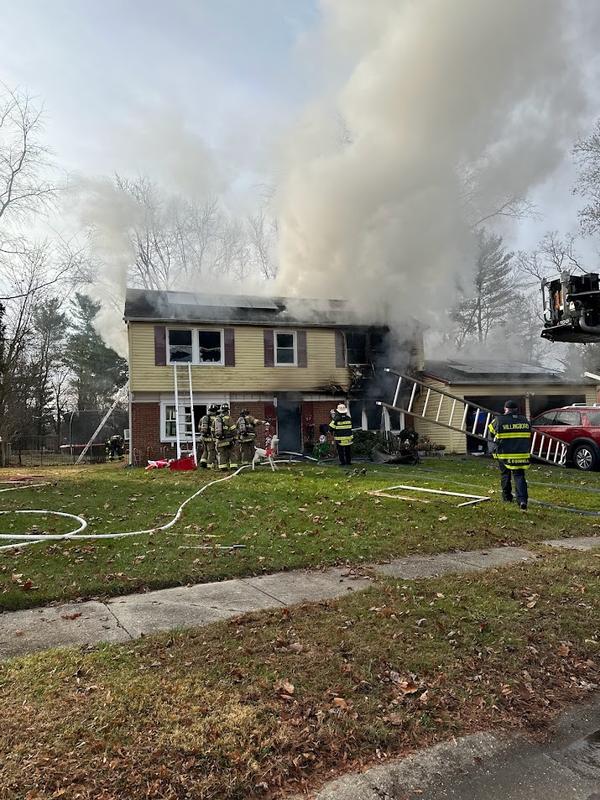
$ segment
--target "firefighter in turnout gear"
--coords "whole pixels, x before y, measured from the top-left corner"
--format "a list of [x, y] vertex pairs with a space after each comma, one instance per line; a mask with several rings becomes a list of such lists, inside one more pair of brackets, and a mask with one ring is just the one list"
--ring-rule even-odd
[[214, 416], [213, 427], [216, 449], [217, 461], [219, 470], [225, 470], [231, 468], [237, 468], [237, 461], [232, 456], [232, 452], [235, 441], [235, 436], [236, 426], [232, 422], [228, 403], [221, 404], [219, 413]]
[[522, 510], [526, 510], [528, 502], [528, 489], [524, 471], [530, 467], [530, 451], [531, 425], [527, 418], [519, 413], [517, 403], [512, 400], [506, 400], [503, 415], [499, 415], [489, 424], [489, 431], [495, 441], [496, 449], [493, 455], [497, 460], [500, 468], [502, 493], [504, 502], [513, 502], [511, 478], [514, 477], [514, 486], [517, 503]]
[[353, 441], [352, 422], [348, 412], [348, 409], [344, 403], [339, 403], [330, 423], [329, 427], [332, 432], [337, 448], [341, 466], [351, 466], [352, 445]]
[[200, 421], [198, 430], [202, 445], [201, 457], [199, 463], [199, 467], [214, 469], [216, 461], [215, 443], [213, 427], [214, 419], [219, 410], [217, 404], [211, 404], [208, 408], [206, 414], [203, 415]]
[[260, 420], [250, 415], [247, 409], [242, 409], [236, 424], [236, 437], [239, 450], [241, 464], [250, 464], [254, 456], [256, 436], [256, 426], [267, 424], [265, 420]]

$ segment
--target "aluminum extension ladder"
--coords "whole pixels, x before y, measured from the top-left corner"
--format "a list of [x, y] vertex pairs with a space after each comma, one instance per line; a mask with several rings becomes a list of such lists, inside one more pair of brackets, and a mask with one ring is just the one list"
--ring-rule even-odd
[[[386, 368], [384, 372], [398, 377], [392, 403], [376, 401], [382, 408], [402, 413], [451, 430], [471, 436], [482, 441], [489, 442], [488, 425], [498, 412], [479, 406], [431, 386], [413, 377]], [[531, 455], [536, 459], [552, 465], [562, 466], [566, 464], [568, 449], [567, 445], [555, 437], [533, 430], [531, 441]]]
[[[194, 415], [194, 405], [192, 379], [192, 364], [186, 364], [173, 365], [173, 375], [175, 406], [175, 417], [176, 439], [177, 458], [192, 457], [197, 467], [196, 430]], [[184, 388], [180, 389], [180, 379], [184, 379], [182, 384]], [[189, 447], [190, 440], [189, 436], [191, 432], [191, 451]], [[179, 370], [184, 372], [183, 376], [179, 376]], [[187, 389], [185, 389], [185, 382], [187, 377]]]

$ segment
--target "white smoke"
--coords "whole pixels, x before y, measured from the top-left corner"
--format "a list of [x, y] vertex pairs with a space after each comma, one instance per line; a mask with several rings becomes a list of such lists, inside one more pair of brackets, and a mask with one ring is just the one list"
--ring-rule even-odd
[[[335, 90], [313, 100], [286, 145], [277, 201], [280, 233], [278, 291], [283, 294], [347, 297], [372, 318], [410, 312], [431, 324], [452, 302], [458, 274], [464, 277], [474, 262], [474, 224], [508, 198], [520, 197], [549, 176], [568, 152], [585, 108], [580, 51], [573, 40], [576, 16], [568, 0], [382, 0], [322, 0], [323, 24], [313, 47], [330, 74], [347, 71]], [[600, 6], [587, 5], [586, 16], [600, 17]]]

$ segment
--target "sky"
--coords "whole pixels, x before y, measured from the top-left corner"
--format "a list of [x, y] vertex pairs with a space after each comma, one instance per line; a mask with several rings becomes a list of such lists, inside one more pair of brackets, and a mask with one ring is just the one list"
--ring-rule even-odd
[[[314, 24], [318, 13], [312, 0], [252, 0], [220, 0], [216, 2], [137, 0], [26, 0], [18, 2], [1, 2], [0, 51], [0, 79], [11, 88], [21, 87], [43, 102], [46, 110], [46, 138], [58, 162], [66, 171], [86, 174], [151, 173], [165, 181], [179, 179], [167, 170], [173, 156], [163, 137], [171, 131], [174, 148], [182, 137], [199, 149], [201, 162], [205, 148], [214, 150], [233, 173], [262, 171], [271, 133], [287, 123], [304, 98], [308, 73], [298, 60], [298, 47], [305, 32]], [[188, 181], [195, 175], [192, 162]]]
[[[200, 189], [229, 194], [232, 203], [244, 203], [244, 189], [279, 179], [272, 171], [279, 140], [311, 101], [343, 66], [343, 57], [326, 62], [316, 44], [327, 0], [249, 0], [19, 0], [1, 0], [0, 79], [10, 88], [21, 87], [43, 102], [46, 110], [46, 137], [58, 164], [70, 175], [146, 174], [191, 196]], [[533, 246], [548, 229], [577, 232], [577, 199], [571, 195], [574, 172], [568, 151], [562, 164], [531, 192], [541, 216], [506, 231], [507, 241], [516, 248]], [[594, 120], [597, 105], [591, 104], [580, 133]], [[597, 81], [598, 71], [590, 65], [590, 92]], [[372, 0], [374, 8], [383, 5], [379, 0]]]

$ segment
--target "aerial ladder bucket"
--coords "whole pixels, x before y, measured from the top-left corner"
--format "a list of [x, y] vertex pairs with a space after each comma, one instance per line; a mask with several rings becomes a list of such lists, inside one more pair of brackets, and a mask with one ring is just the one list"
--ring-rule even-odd
[[[386, 368], [385, 372], [396, 377], [397, 381], [391, 403], [380, 401], [376, 403], [388, 412], [393, 411], [413, 417], [486, 442], [492, 441], [487, 429], [490, 423], [498, 413], [433, 387], [414, 377]], [[533, 430], [531, 440], [531, 456], [537, 460], [556, 466], [566, 466], [568, 447], [563, 441], [543, 433]]]

